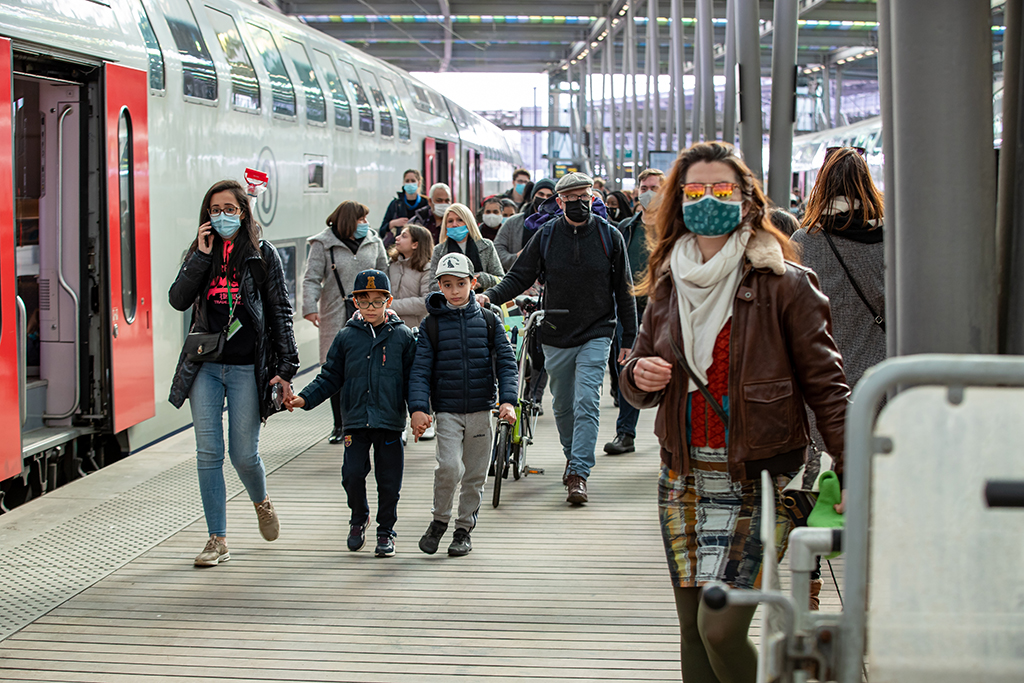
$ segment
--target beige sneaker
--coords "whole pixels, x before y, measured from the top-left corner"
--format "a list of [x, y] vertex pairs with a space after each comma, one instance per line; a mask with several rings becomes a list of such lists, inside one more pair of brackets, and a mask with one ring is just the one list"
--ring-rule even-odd
[[217, 538], [216, 536], [211, 536], [208, 541], [203, 551], [195, 558], [194, 566], [215, 566], [222, 562], [230, 561], [230, 555], [224, 539]]
[[259, 523], [259, 530], [264, 539], [268, 541], [273, 541], [278, 538], [280, 526], [278, 518], [273, 505], [268, 496], [262, 503], [254, 503]]

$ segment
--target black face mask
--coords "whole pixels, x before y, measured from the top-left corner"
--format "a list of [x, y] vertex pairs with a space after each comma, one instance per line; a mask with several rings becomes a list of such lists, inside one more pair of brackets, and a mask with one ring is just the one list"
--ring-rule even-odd
[[565, 216], [570, 220], [576, 223], [584, 223], [589, 219], [591, 212], [590, 202], [582, 199], [572, 201], [568, 201], [564, 202], [564, 206]]
[[610, 208], [608, 209], [609, 217], [615, 220], [617, 220], [619, 216], [619, 209], [617, 208]]
[[547, 198], [535, 197], [531, 205], [532, 209], [532, 213], [536, 213], [540, 211], [541, 205], [545, 202]]

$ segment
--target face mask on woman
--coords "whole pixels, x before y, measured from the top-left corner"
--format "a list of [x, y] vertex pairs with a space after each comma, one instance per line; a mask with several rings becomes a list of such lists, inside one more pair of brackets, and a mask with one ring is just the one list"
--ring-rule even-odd
[[240, 214], [232, 215], [221, 213], [220, 215], [211, 217], [211, 224], [215, 231], [224, 239], [229, 239], [237, 232], [240, 227], [241, 218]]
[[433, 211], [434, 215], [441, 218], [451, 205], [449, 204], [435, 203], [433, 206]]
[[361, 222], [356, 224], [357, 225], [353, 234], [353, 239], [360, 239], [365, 238], [368, 233], [369, 224], [365, 222]]
[[418, 185], [414, 183], [407, 183], [403, 185], [403, 189], [406, 195], [411, 196], [415, 195], [418, 189]]
[[495, 214], [485, 214], [483, 217], [483, 221], [485, 225], [491, 228], [495, 228], [502, 224], [502, 218], [499, 214]]
[[739, 226], [742, 219], [742, 202], [726, 202], [711, 196], [706, 196], [695, 202], [683, 203], [682, 210], [685, 227], [696, 235], [711, 237], [726, 235]]
[[456, 241], [457, 242], [461, 242], [466, 239], [469, 233], [468, 226], [464, 225], [460, 226], [454, 226], [447, 228], [447, 237]]

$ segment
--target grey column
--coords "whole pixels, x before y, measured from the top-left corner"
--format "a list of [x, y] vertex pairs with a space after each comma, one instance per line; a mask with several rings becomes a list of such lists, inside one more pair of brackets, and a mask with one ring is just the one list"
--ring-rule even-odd
[[[671, 20], [670, 33], [670, 58], [673, 70], [674, 108], [674, 124], [677, 141], [674, 149], [679, 150], [686, 147], [686, 96], [684, 84], [684, 71], [683, 64], [685, 57], [684, 41], [685, 35], [682, 24], [682, 0], [670, 0], [671, 4], [670, 13]], [[671, 130], [670, 132], [669, 146], [672, 147]]]
[[652, 106], [652, 132], [653, 136], [651, 144], [655, 150], [662, 149], [660, 117], [661, 103], [658, 81], [660, 73], [660, 32], [658, 23], [659, 7], [658, 0], [648, 0], [648, 39], [651, 45], [649, 53], [651, 61], [649, 72], [653, 83], [653, 88], [651, 92]]
[[1000, 289], [999, 309], [1000, 331], [1000, 352], [1018, 355], [1024, 353], [1024, 286], [1019, 280], [1024, 268], [1024, 195], [1024, 155], [1020, 149], [1021, 135], [1020, 76], [1023, 71], [1021, 40], [1024, 33], [1022, 0], [1007, 0], [1004, 9], [1004, 22], [1007, 28], [1004, 34], [1002, 146], [999, 161], [999, 178], [997, 216], [997, 253], [1001, 257], [998, 264]]
[[702, 122], [701, 118], [703, 90], [701, 74], [701, 65], [702, 57], [701, 42], [702, 32], [698, 23], [694, 28], [693, 55], [693, 62], [694, 88], [691, 106], [692, 126], [692, 135], [691, 140], [694, 144], [704, 139]]
[[667, 73], [668, 77], [668, 89], [666, 101], [666, 109], [664, 118], [666, 139], [665, 145], [660, 149], [676, 149], [673, 141], [675, 126], [675, 110], [677, 79], [675, 56], [675, 47], [673, 35], [673, 30], [670, 23], [669, 30], [669, 42], [668, 57], [667, 61], [668, 67]]
[[893, 86], [890, 7], [890, 0], [878, 0], [877, 14], [879, 22], [879, 41], [878, 70], [883, 137], [884, 171], [884, 194], [885, 228], [888, 238], [884, 240], [885, 264], [885, 291], [887, 356], [897, 356], [898, 307], [896, 296], [896, 225], [894, 219], [897, 203], [895, 193], [895, 168], [896, 156], [892, 133], [894, 129], [893, 106]]
[[634, 177], [637, 173], [639, 132], [638, 127], [638, 99], [636, 87], [637, 67], [637, 46], [635, 20], [635, 2], [630, 2], [627, 9], [626, 21], [625, 46], [629, 55], [628, 74], [631, 94], [630, 103], [630, 143]]
[[[652, 60], [650, 23], [649, 18], [645, 39], [644, 59], [645, 57], [644, 71], [645, 93], [643, 100], [643, 116], [639, 158], [646, 166], [646, 152], [650, 147], [652, 103], [651, 74], [651, 64]], [[634, 168], [634, 178], [639, 174]]]
[[596, 170], [598, 165], [597, 148], [599, 135], [595, 113], [594, 100], [593, 75], [593, 68], [592, 64], [593, 48], [589, 48], [586, 59], [586, 95], [587, 121], [589, 132], [588, 156], [590, 163], [590, 171], [591, 175], [596, 175]]
[[737, 57], [736, 52], [736, 0], [727, 0], [726, 11], [726, 27], [725, 48], [723, 120], [723, 127], [722, 140], [731, 144], [735, 144], [736, 138], [736, 99], [737, 95], [736, 72]]
[[712, 0], [697, 0], [697, 30], [700, 35], [700, 70], [698, 76], [698, 82], [701, 89], [701, 100], [703, 111], [703, 140], [717, 140], [716, 106], [714, 82], [714, 59], [713, 54], [714, 44]]
[[[565, 71], [565, 80], [569, 88], [567, 95], [568, 104], [567, 108], [569, 136], [569, 156], [573, 162], [577, 159], [577, 154], [576, 150], [577, 144], [577, 132], [576, 119], [574, 115], [572, 83], [573, 75], [573, 67], [569, 65], [569, 69]], [[563, 96], [560, 87], [556, 91], [556, 108], [560, 113]]]
[[[604, 176], [609, 180], [614, 177], [614, 164], [612, 156], [614, 148], [614, 120], [612, 112], [614, 101], [611, 97], [611, 54], [614, 48], [609, 35], [607, 41], [602, 41], [601, 45], [602, 53], [602, 100], [601, 123], [601, 145], [602, 165], [604, 169]], [[609, 127], [613, 133], [609, 136], [606, 131]]]
[[763, 144], [762, 139], [761, 82], [761, 59], [759, 25], [759, 0], [736, 0], [735, 8], [739, 71], [740, 115], [740, 146], [745, 162], [759, 180], [764, 179], [762, 159]]
[[[992, 131], [991, 17], [989, 4], [954, 0], [901, 0], [890, 3], [893, 85], [893, 108], [896, 173], [893, 191], [898, 197], [895, 217], [898, 325], [897, 354], [932, 352], [989, 353], [997, 352], [995, 232], [995, 162]], [[972, 189], [968, 201], [954, 189], [967, 178]]]
[[832, 128], [831, 103], [831, 92], [830, 75], [829, 71], [830, 67], [829, 63], [831, 60], [826, 56], [824, 67], [822, 71], [822, 99], [821, 97], [822, 111], [826, 128]]
[[795, 80], [797, 49], [797, 27], [799, 0], [776, 0], [774, 7], [774, 27], [773, 38], [769, 168], [768, 189], [769, 198], [779, 207], [788, 207], [791, 188], [792, 147], [795, 112]]
[[[625, 82], [623, 82], [622, 105], [621, 111], [616, 109], [614, 93], [614, 74], [623, 73], [624, 69], [621, 63], [617, 64], [618, 59], [613, 51], [612, 62], [612, 99], [613, 119], [616, 130], [613, 134], [613, 153], [615, 157], [615, 176], [616, 180], [615, 189], [619, 189], [619, 182], [623, 175], [623, 164], [625, 140], [624, 128], [625, 102]], [[622, 63], [625, 57], [625, 49], [622, 53]]]
[[548, 89], [547, 93], [548, 107], [548, 124], [552, 129], [548, 134], [548, 143], [549, 175], [553, 170], [553, 163], [556, 158], [557, 148], [555, 143], [556, 139], [556, 134], [552, 128], [559, 124], [555, 82], [555, 76], [549, 75]]
[[845, 125], [842, 114], [842, 98], [843, 76], [843, 66], [836, 65], [835, 84], [834, 125], [838, 127]]

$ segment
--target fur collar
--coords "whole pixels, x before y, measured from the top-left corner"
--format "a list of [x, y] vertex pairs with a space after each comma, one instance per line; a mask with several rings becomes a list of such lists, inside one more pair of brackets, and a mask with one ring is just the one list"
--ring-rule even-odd
[[[745, 250], [745, 257], [753, 269], [768, 269], [776, 275], [783, 275], [786, 270], [785, 259], [782, 248], [774, 236], [763, 230], [755, 230], [748, 243]], [[669, 271], [669, 259], [666, 259], [659, 272], [659, 277], [667, 275]]]

